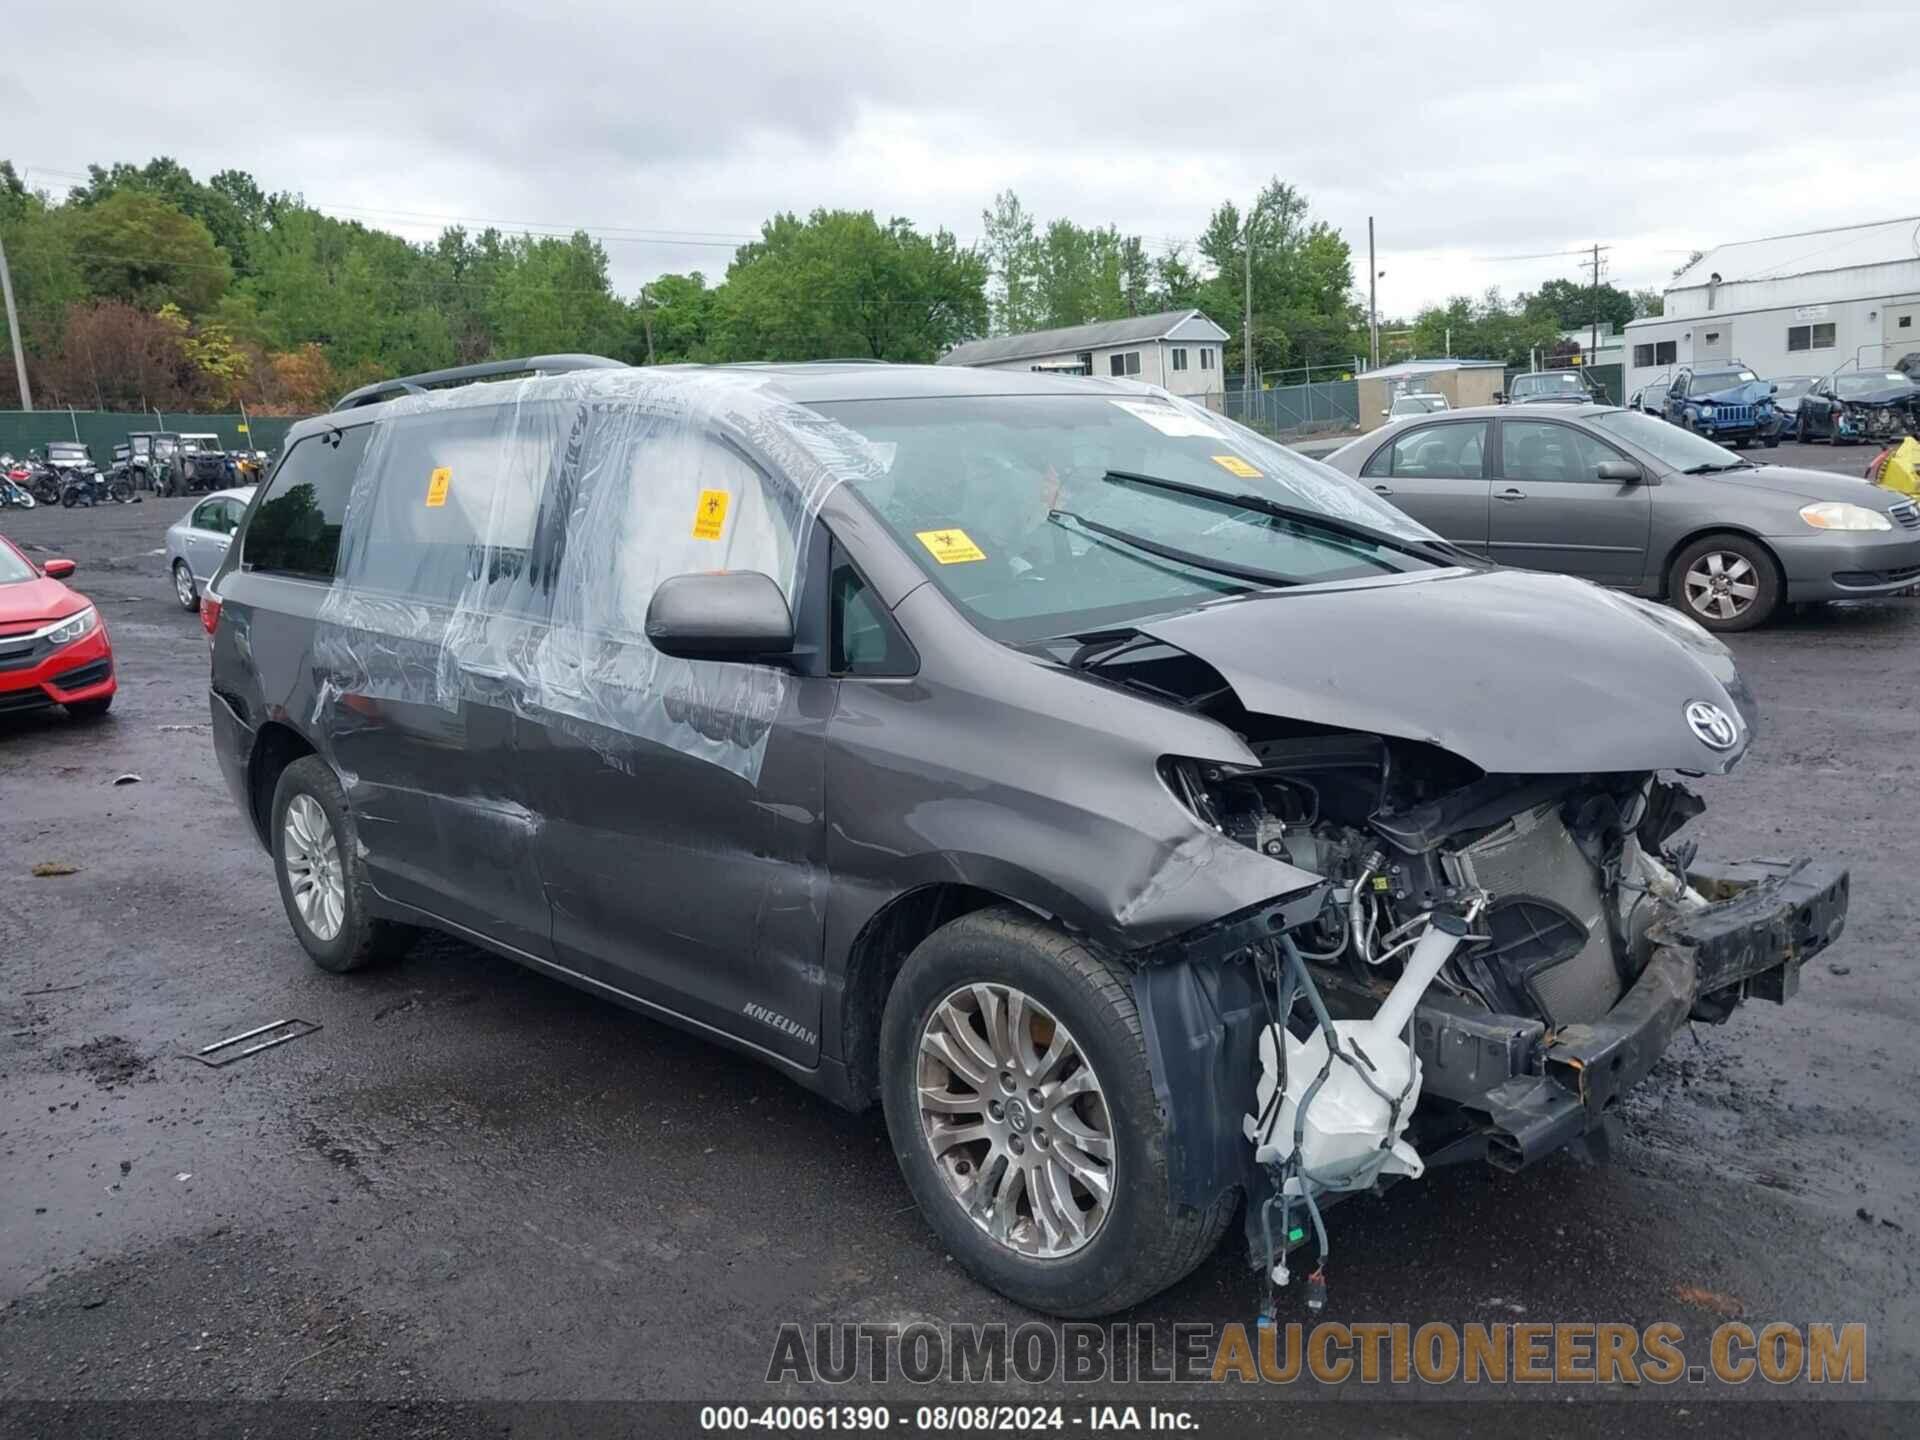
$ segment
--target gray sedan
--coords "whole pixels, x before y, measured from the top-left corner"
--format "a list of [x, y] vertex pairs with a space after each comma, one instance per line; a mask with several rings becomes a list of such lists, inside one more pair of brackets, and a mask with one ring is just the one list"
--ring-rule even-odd
[[252, 485], [217, 491], [201, 499], [166, 532], [166, 555], [176, 597], [184, 609], [197, 612], [204, 587], [216, 572], [256, 490]]
[[1910, 498], [1861, 480], [1816, 471], [1754, 463], [1715, 443], [1651, 416], [1615, 407], [1586, 405], [1551, 408], [1478, 407], [1375, 431], [1334, 452], [1326, 461], [1451, 541], [1502, 564], [1570, 574], [1646, 596], [1664, 597], [1709, 630], [1736, 631], [1762, 624], [1784, 603], [1888, 595], [1920, 584], [1920, 510]]

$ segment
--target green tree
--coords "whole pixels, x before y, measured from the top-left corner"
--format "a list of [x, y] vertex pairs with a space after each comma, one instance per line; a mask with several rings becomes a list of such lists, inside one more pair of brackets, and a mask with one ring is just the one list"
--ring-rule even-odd
[[704, 275], [698, 271], [685, 275], [665, 274], [650, 282], [635, 307], [641, 322], [643, 348], [647, 326], [651, 326], [654, 357], [658, 363], [678, 363], [710, 359], [710, 338], [716, 325], [722, 291], [708, 286]]
[[1650, 287], [1630, 292], [1633, 305], [1633, 318], [1658, 317], [1664, 315], [1664, 297], [1662, 292]]
[[788, 212], [764, 223], [760, 239], [741, 248], [730, 266], [708, 347], [714, 359], [790, 360], [854, 356], [894, 361], [931, 361], [957, 341], [984, 333], [988, 323], [987, 262], [978, 253], [961, 248], [950, 231], [921, 236], [905, 218], [880, 224], [871, 212], [819, 210], [803, 220]]
[[1543, 307], [1554, 314], [1561, 330], [1590, 326], [1596, 319], [1603, 325], [1611, 324], [1617, 331], [1637, 315], [1633, 296], [1607, 283], [1595, 286], [1557, 278], [1546, 282], [1530, 297], [1523, 297], [1522, 305]]
[[991, 207], [982, 213], [984, 232], [982, 249], [989, 268], [991, 328], [996, 335], [1017, 334], [1041, 328], [1047, 322], [1038, 292], [1040, 259], [1034, 219], [1011, 189], [997, 194]]
[[[1251, 238], [1255, 366], [1264, 371], [1348, 361], [1363, 343], [1358, 340], [1359, 310], [1352, 298], [1352, 257], [1345, 239], [1323, 221], [1312, 220], [1306, 196], [1276, 177], [1263, 189], [1255, 204]], [[1246, 224], [1237, 206], [1229, 200], [1214, 211], [1196, 244], [1200, 254], [1211, 264], [1213, 273], [1198, 292], [1199, 307], [1231, 333], [1226, 354], [1237, 365], [1243, 356], [1247, 243]]]
[[84, 208], [71, 222], [73, 252], [91, 293], [97, 297], [126, 300], [148, 310], [170, 302], [195, 315], [213, 305], [225, 291], [233, 273], [229, 261], [205, 225], [155, 195], [123, 190]]
[[1455, 295], [1443, 306], [1428, 306], [1415, 317], [1409, 338], [1412, 355], [1425, 357], [1445, 355], [1498, 360], [1507, 365], [1527, 365], [1536, 346], [1543, 356], [1553, 353], [1561, 327], [1557, 316], [1548, 306], [1509, 304], [1496, 287], [1477, 299]]

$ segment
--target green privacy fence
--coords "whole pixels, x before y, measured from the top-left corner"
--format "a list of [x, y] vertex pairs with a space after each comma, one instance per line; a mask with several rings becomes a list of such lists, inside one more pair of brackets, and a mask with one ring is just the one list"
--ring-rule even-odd
[[227, 448], [244, 448], [249, 433], [240, 428], [251, 420], [251, 448], [275, 451], [295, 417], [242, 416], [238, 414], [187, 414], [149, 411], [136, 413], [58, 410], [0, 411], [0, 452], [22, 457], [51, 440], [78, 440], [89, 445], [94, 460], [103, 468], [111, 462], [113, 446], [124, 441], [129, 431], [170, 431], [180, 433], [216, 433]]

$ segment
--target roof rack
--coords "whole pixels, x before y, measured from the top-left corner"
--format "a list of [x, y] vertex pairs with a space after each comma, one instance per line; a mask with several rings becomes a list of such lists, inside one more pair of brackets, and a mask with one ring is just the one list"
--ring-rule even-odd
[[429, 389], [462, 385], [478, 381], [520, 375], [543, 375], [590, 369], [627, 368], [622, 362], [591, 354], [556, 354], [492, 361], [389, 379], [360, 387], [343, 396], [332, 408], [336, 412], [378, 403], [403, 395], [424, 393]]

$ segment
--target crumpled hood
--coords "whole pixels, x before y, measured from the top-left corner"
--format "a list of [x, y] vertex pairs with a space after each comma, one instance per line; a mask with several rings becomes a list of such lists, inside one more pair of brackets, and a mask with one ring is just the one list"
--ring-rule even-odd
[[1690, 402], [1737, 405], [1746, 404], [1757, 405], [1771, 401], [1772, 396], [1769, 382], [1753, 381], [1742, 383], [1729, 388], [1708, 393], [1690, 395], [1686, 398]]
[[[1754, 705], [1724, 646], [1671, 612], [1568, 577], [1507, 570], [1458, 570], [1393, 581], [1338, 584], [1259, 593], [1142, 624], [1140, 630], [1212, 664], [1251, 712], [1431, 743], [1494, 773], [1537, 774], [1674, 770], [1725, 774], [1751, 743]], [[1714, 750], [1689, 725], [1687, 706], [1700, 700], [1733, 717], [1738, 736], [1727, 750]]]
[[1912, 408], [1920, 407], [1920, 392], [1912, 387], [1898, 387], [1890, 386], [1884, 389], [1871, 391], [1861, 395], [1848, 395], [1839, 397], [1839, 403], [1845, 406], [1882, 407], [1886, 406]]

